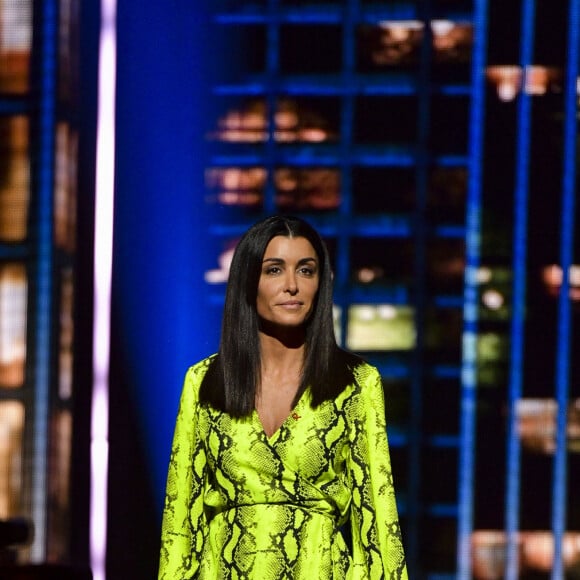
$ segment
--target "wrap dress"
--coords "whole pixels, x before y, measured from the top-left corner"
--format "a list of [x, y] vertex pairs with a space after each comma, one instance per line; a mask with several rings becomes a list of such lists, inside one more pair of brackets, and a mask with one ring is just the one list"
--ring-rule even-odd
[[[382, 384], [377, 370], [364, 362], [354, 370], [356, 380], [335, 399], [312, 409], [308, 388], [282, 426], [270, 438], [266, 435], [256, 411], [249, 417], [235, 418], [198, 401], [199, 387], [212, 357], [190, 368], [186, 374], [176, 423], [168, 476], [162, 528], [159, 579], [174, 580], [188, 579], [303, 580], [407, 578], [386, 434]], [[351, 534], [342, 534], [346, 523]]]

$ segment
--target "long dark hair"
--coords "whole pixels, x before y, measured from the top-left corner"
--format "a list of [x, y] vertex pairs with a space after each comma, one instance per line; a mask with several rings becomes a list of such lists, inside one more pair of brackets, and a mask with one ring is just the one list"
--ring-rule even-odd
[[327, 248], [315, 229], [302, 219], [289, 216], [273, 216], [255, 224], [243, 235], [236, 248], [231, 265], [226, 294], [219, 351], [209, 367], [201, 386], [200, 400], [234, 416], [247, 416], [255, 409], [256, 390], [259, 384], [261, 367], [259, 335], [259, 319], [256, 307], [258, 286], [261, 273], [263, 256], [271, 239], [277, 236], [306, 238], [315, 250], [319, 264], [319, 285], [312, 312], [306, 324], [305, 341], [305, 358], [301, 382], [294, 403], [310, 385], [313, 407], [335, 397], [349, 384], [353, 382], [353, 368], [362, 362], [359, 358], [337, 347], [333, 328], [332, 273]]

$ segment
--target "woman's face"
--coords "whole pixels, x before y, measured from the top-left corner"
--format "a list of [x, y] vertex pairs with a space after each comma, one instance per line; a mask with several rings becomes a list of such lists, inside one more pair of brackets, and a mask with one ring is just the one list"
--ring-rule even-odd
[[295, 237], [275, 236], [269, 243], [263, 256], [262, 267], [257, 294], [257, 313], [262, 320], [277, 326], [290, 327], [300, 326], [306, 321], [312, 310], [319, 284], [319, 262], [315, 251], [310, 242], [304, 237]]

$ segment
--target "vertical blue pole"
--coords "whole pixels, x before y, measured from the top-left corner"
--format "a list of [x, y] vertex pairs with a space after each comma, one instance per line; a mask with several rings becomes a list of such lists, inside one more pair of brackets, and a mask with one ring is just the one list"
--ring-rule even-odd
[[554, 538], [554, 560], [551, 576], [552, 580], [558, 580], [564, 577], [562, 542], [566, 526], [567, 472], [567, 456], [566, 433], [570, 374], [571, 308], [569, 292], [570, 288], [569, 273], [573, 261], [574, 225], [576, 186], [576, 170], [578, 125], [577, 118], [577, 80], [579, 73], [580, 35], [580, 0], [570, 0], [568, 39], [568, 62], [566, 74], [564, 128], [564, 153], [560, 253], [560, 263], [563, 273], [558, 306], [558, 331], [556, 369], [556, 399], [558, 408], [552, 490], [552, 527]]
[[41, 6], [41, 15], [35, 19], [41, 35], [39, 66], [39, 86], [38, 135], [36, 185], [37, 231], [33, 242], [35, 283], [34, 358], [34, 383], [32, 513], [35, 529], [35, 536], [31, 549], [31, 560], [38, 563], [44, 559], [46, 546], [46, 508], [48, 433], [48, 421], [51, 377], [51, 332], [52, 322], [53, 228], [54, 152], [56, 102], [56, 92], [58, 9], [56, 0], [45, 0], [37, 4]]
[[348, 0], [344, 7], [342, 38], [343, 45], [342, 50], [343, 65], [342, 70], [341, 118], [340, 123], [340, 217], [340, 228], [337, 232], [336, 271], [337, 301], [341, 309], [341, 336], [344, 344], [346, 338], [348, 311], [348, 302], [345, 298], [344, 290], [348, 283], [350, 275], [350, 233], [346, 227], [352, 216], [352, 172], [351, 155], [353, 142], [354, 113], [355, 96], [347, 88], [354, 85], [354, 74], [356, 49], [355, 42], [355, 18], [359, 0]]
[[461, 580], [465, 580], [471, 577], [471, 536], [473, 527], [475, 422], [477, 375], [477, 345], [479, 304], [477, 282], [477, 272], [480, 263], [482, 170], [483, 144], [485, 113], [485, 73], [487, 30], [487, 0], [474, 0], [474, 38], [471, 75], [472, 97], [470, 116], [468, 196], [466, 207], [466, 262], [464, 296], [464, 315], [460, 412], [460, 441], [458, 479], [458, 504], [459, 511], [457, 537], [457, 575]]
[[406, 522], [407, 529], [406, 550], [410, 577], [417, 577], [422, 573], [420, 558], [420, 517], [422, 512], [421, 497], [422, 472], [421, 467], [423, 435], [422, 429], [423, 399], [422, 387], [425, 375], [425, 328], [427, 295], [426, 265], [427, 227], [426, 220], [429, 174], [432, 159], [430, 155], [431, 105], [432, 94], [431, 77], [433, 59], [432, 10], [432, 2], [427, 0], [418, 7], [418, 18], [423, 26], [423, 39], [421, 47], [417, 97], [417, 126], [415, 180], [416, 204], [414, 215], [414, 249], [415, 253], [414, 266], [415, 289], [414, 294], [416, 342], [413, 354], [411, 374], [408, 437], [408, 474]]
[[[511, 329], [511, 361], [508, 394], [508, 430], [506, 468], [506, 503], [505, 526], [507, 537], [507, 548], [505, 572], [505, 580], [517, 580], [519, 565], [517, 538], [519, 529], [520, 489], [520, 446], [517, 421], [517, 404], [522, 395], [526, 292], [528, 211], [530, 144], [531, 140], [531, 96], [524, 91], [522, 86], [518, 103], [518, 131], [516, 143], [517, 158], [516, 165], [514, 222], [512, 267], [514, 276], [513, 287]], [[524, 85], [528, 67], [533, 63], [534, 30], [535, 24], [535, 0], [522, 2], [522, 14], [520, 60]]]
[[266, 98], [266, 118], [268, 131], [267, 133], [266, 154], [264, 161], [267, 174], [266, 189], [265, 187], [263, 209], [266, 214], [272, 214], [276, 211], [275, 194], [275, 174], [276, 166], [275, 159], [277, 146], [276, 139], [276, 114], [279, 96], [276, 82], [279, 77], [279, 56], [280, 34], [278, 13], [280, 9], [280, 0], [270, 0], [268, 4], [268, 18], [266, 23], [267, 43], [266, 58], [267, 82], [265, 100]]

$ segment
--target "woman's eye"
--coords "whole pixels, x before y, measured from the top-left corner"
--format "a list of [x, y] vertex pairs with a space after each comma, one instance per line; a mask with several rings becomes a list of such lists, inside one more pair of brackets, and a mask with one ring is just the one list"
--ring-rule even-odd
[[265, 272], [267, 274], [277, 274], [281, 271], [279, 267], [277, 266], [272, 266], [268, 268], [267, 268]]
[[314, 275], [314, 269], [308, 267], [304, 267], [299, 270], [300, 272], [301, 273], [306, 276], [310, 276]]

